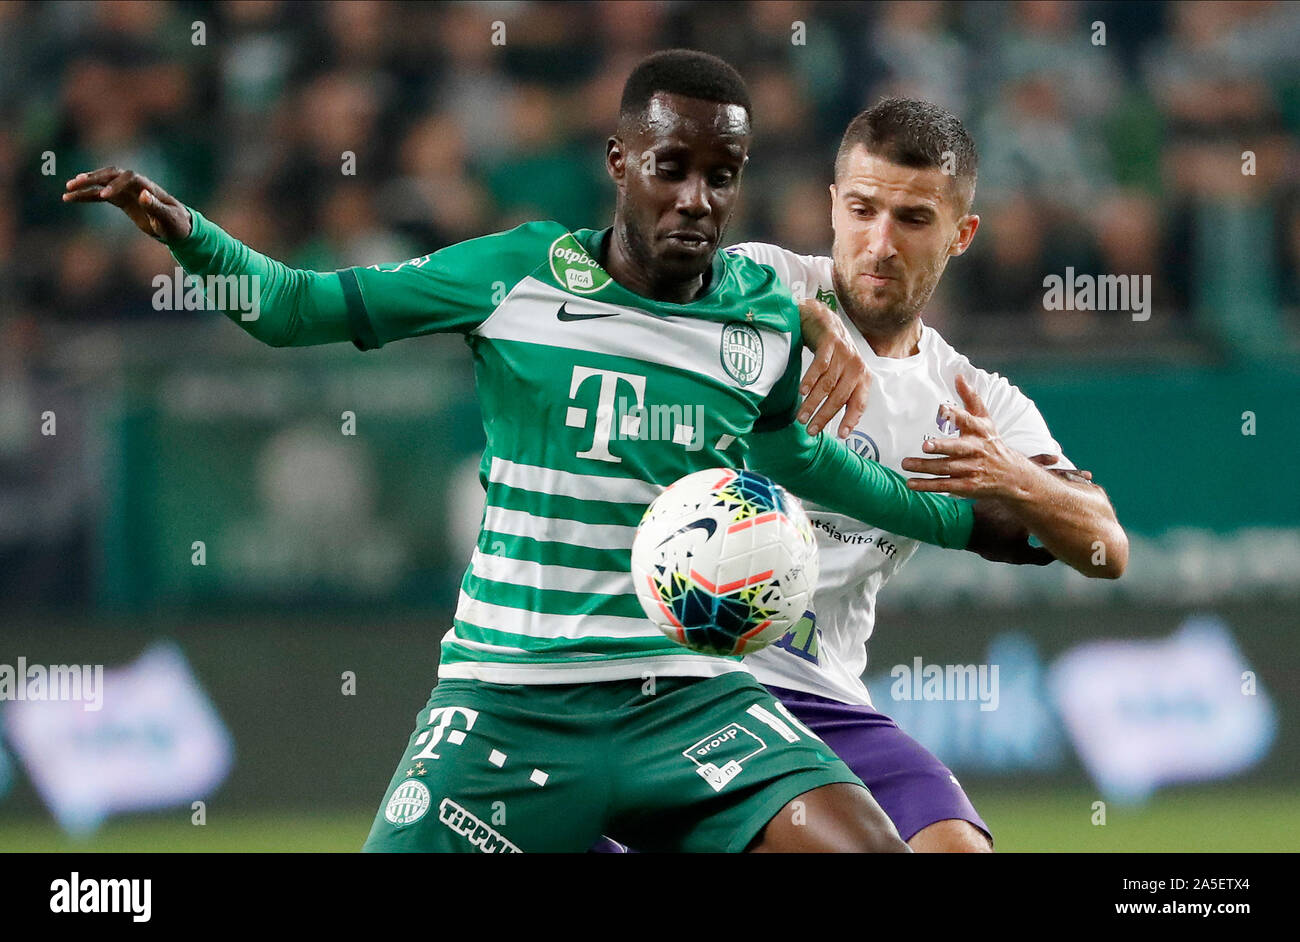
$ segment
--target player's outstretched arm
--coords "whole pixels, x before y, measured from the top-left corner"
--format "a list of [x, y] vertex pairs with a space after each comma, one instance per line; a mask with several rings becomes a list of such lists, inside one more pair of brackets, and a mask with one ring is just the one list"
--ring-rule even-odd
[[798, 496], [889, 531], [947, 548], [967, 548], [975, 518], [969, 501], [959, 501], [936, 494], [919, 494], [909, 490], [904, 477], [881, 465], [862, 458], [829, 435], [810, 436], [801, 424], [793, 421], [769, 431], [756, 431], [747, 436], [748, 466], [774, 479]]
[[781, 483], [798, 496], [896, 534], [951, 549], [965, 549], [997, 563], [1043, 565], [1054, 561], [1051, 552], [1028, 544], [1029, 531], [1019, 519], [993, 502], [957, 500], [943, 495], [910, 491], [905, 477], [855, 453], [828, 435], [810, 436], [800, 424], [793, 422], [772, 431], [750, 433], [746, 440], [749, 445], [748, 465]]
[[253, 300], [251, 309], [225, 309], [224, 313], [255, 338], [274, 346], [299, 346], [353, 340], [344, 293], [338, 273], [322, 273], [292, 269], [249, 248], [175, 199], [157, 184], [133, 171], [109, 167], [81, 174], [66, 182], [65, 203], [108, 203], [121, 209], [143, 233], [165, 243], [187, 273], [204, 278], [210, 276], [245, 278], [246, 283], [238, 295]]

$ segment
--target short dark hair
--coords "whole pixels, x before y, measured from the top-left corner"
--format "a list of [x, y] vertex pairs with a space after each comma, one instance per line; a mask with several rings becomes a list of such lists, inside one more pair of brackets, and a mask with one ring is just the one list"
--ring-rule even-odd
[[849, 155], [856, 146], [863, 145], [870, 154], [903, 166], [926, 169], [951, 167], [964, 213], [970, 207], [977, 177], [978, 158], [974, 140], [955, 114], [937, 105], [918, 99], [886, 98], [853, 118], [844, 134], [835, 160], [835, 174], [837, 181], [842, 174]]
[[752, 124], [752, 108], [747, 87], [739, 73], [725, 61], [711, 54], [689, 49], [671, 49], [654, 53], [641, 60], [626, 80], [620, 105], [620, 122], [634, 120], [642, 114], [655, 94], [661, 92], [728, 104], [736, 104], [743, 107]]

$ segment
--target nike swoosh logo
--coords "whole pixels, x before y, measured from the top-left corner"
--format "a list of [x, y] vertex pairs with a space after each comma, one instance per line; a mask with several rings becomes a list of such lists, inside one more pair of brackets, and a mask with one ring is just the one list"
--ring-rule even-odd
[[567, 303], [562, 303], [557, 313], [557, 317], [560, 321], [565, 322], [578, 321], [606, 317], [615, 316], [619, 313], [615, 311], [604, 313], [597, 313], [581, 314], [571, 313], [566, 310]]
[[713, 518], [706, 517], [697, 520], [682, 527], [661, 541], [660, 546], [677, 536], [697, 528], [706, 530], [708, 539], [712, 537], [716, 531], [717, 523]]

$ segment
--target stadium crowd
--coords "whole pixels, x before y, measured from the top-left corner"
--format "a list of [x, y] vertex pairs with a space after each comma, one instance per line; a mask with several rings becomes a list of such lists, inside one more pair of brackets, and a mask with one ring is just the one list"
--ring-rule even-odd
[[768, 239], [807, 253], [829, 249], [827, 186], [837, 137], [853, 114], [886, 93], [930, 98], [963, 114], [983, 153], [975, 208], [985, 221], [968, 259], [953, 267], [928, 317], [958, 343], [1006, 324], [1009, 343], [1067, 345], [1104, 329], [1110, 315], [1044, 311], [1042, 278], [1048, 273], [1151, 274], [1159, 329], [1204, 326], [1223, 298], [1251, 294], [1251, 309], [1273, 311], [1300, 306], [1300, 4], [1260, 2], [1206, 3], [1024, 2], [984, 3], [293, 3], [257, 2], [0, 3], [0, 331], [19, 339], [39, 322], [125, 321], [171, 315], [151, 309], [149, 281], [172, 265], [162, 247], [131, 236], [124, 216], [59, 205], [62, 182], [75, 171], [113, 163], [143, 172], [250, 244], [295, 266], [321, 269], [396, 260], [538, 217], [586, 227], [608, 218], [612, 194], [601, 163], [622, 83], [634, 61], [655, 48], [684, 44], [721, 54], [746, 75], [756, 102], [756, 140], [732, 241]]

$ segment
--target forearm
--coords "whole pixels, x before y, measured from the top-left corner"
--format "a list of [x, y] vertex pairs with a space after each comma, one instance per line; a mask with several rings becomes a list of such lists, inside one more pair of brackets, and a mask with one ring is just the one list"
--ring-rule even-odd
[[936, 494], [917, 493], [909, 490], [902, 475], [858, 455], [828, 435], [811, 436], [795, 422], [774, 431], [751, 433], [747, 440], [750, 449], [747, 462], [751, 468], [765, 474], [801, 497], [890, 532], [948, 548], [965, 549], [969, 541], [973, 520], [971, 503]]
[[235, 239], [191, 208], [192, 229], [188, 237], [167, 245], [173, 256], [187, 273], [203, 278], [210, 276], [233, 276], [241, 281], [237, 288], [253, 301], [251, 308], [237, 309], [229, 304], [222, 306], [223, 313], [255, 338], [272, 346], [300, 346], [352, 340], [343, 288], [340, 273], [322, 273], [293, 269], [252, 249]]
[[1005, 499], [1031, 533], [1057, 558], [1086, 576], [1101, 578], [1119, 578], [1127, 566], [1129, 548], [1127, 538], [1103, 489], [1090, 483], [1068, 481], [1047, 470], [1035, 467], [1013, 494]]

